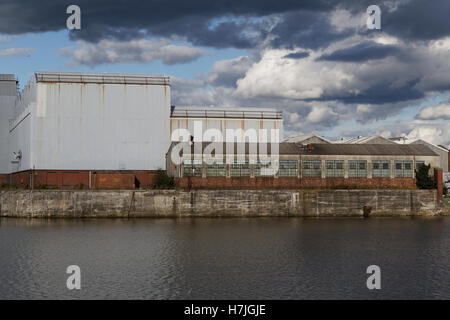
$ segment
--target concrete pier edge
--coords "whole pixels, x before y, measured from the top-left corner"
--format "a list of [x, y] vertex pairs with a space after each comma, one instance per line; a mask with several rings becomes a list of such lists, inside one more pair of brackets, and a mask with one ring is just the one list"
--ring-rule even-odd
[[85, 218], [114, 217], [121, 218], [144, 217], [294, 217], [405, 216], [427, 216], [450, 215], [450, 210], [438, 204], [436, 190], [196, 190], [190, 191], [172, 190], [30, 190], [15, 190], [11, 191], [0, 191], [0, 217], [38, 218]]

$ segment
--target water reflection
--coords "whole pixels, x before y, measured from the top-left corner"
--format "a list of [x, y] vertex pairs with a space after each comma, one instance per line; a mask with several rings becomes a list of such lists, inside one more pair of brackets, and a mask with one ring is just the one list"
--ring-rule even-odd
[[[450, 298], [450, 252], [450, 218], [391, 218], [345, 219], [257, 218], [245, 219], [225, 218], [197, 219], [82, 219], [78, 220], [60, 219], [0, 219], [0, 299], [24, 298], [145, 299], [322, 299], [437, 298]], [[72, 264], [80, 265], [82, 274], [82, 291], [70, 291], [66, 289], [66, 267]], [[382, 274], [382, 290], [370, 291], [365, 287], [367, 266], [372, 264], [380, 265]]]

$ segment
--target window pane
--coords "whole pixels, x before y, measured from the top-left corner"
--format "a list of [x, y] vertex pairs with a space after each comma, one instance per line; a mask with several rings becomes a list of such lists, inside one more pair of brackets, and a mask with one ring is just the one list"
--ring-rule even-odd
[[279, 163], [279, 170], [278, 175], [281, 176], [298, 176], [298, 161], [296, 160], [280, 160]]

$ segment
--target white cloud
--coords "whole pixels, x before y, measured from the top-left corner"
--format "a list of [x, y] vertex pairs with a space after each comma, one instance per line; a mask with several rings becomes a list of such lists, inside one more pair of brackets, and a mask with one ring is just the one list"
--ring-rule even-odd
[[307, 116], [306, 121], [313, 123], [318, 123], [333, 119], [333, 118], [337, 118], [338, 114], [328, 107], [326, 106], [320, 105], [318, 106], [313, 106], [310, 112]]
[[446, 119], [450, 120], [450, 104], [440, 104], [437, 106], [428, 106], [421, 109], [419, 113], [416, 116], [417, 119], [428, 120]]
[[174, 64], [190, 62], [208, 54], [208, 52], [198, 48], [186, 46], [170, 44], [168, 40], [164, 39], [152, 40], [141, 39], [141, 40], [122, 41], [110, 40], [103, 40], [97, 43], [90, 43], [83, 41], [77, 41], [77, 47], [69, 47], [61, 48], [58, 53], [62, 56], [72, 57], [71, 65], [78, 65], [82, 64], [92, 66], [100, 64], [129, 63], [148, 63], [156, 60], [160, 60], [166, 64]]
[[439, 145], [443, 145], [450, 148], [450, 126], [446, 125], [434, 126], [426, 126], [428, 125], [421, 126], [417, 126], [414, 128], [406, 135], [409, 140], [421, 139], [434, 144]]
[[34, 53], [34, 49], [30, 48], [8, 48], [10, 49], [6, 49], [0, 50], [0, 56], [12, 56], [27, 55], [32, 53], [33, 51]]
[[313, 61], [318, 57], [317, 53], [302, 59], [284, 59], [283, 57], [292, 52], [288, 50], [273, 50], [269, 49], [264, 52], [260, 61], [254, 64], [247, 72], [244, 78], [238, 80], [236, 93], [243, 97], [269, 97], [289, 99], [317, 99], [323, 96], [324, 90], [333, 91], [340, 91], [345, 84], [352, 81], [352, 75], [338, 68], [334, 68], [332, 64], [320, 63]]

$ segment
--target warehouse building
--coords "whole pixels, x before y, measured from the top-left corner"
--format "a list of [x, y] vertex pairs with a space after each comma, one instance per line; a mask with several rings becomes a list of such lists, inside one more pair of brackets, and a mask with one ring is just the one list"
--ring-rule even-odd
[[184, 140], [180, 137], [184, 135], [191, 136], [194, 141], [225, 141], [232, 140], [240, 142], [257, 142], [261, 141], [272, 142], [280, 142], [283, 138], [283, 119], [282, 112], [269, 108], [228, 108], [206, 107], [195, 107], [173, 106], [171, 111], [170, 122], [171, 141], [177, 142]]
[[[259, 159], [258, 154], [264, 154], [266, 149], [260, 152], [261, 145], [243, 144], [236, 143], [230, 146], [204, 142], [198, 145], [186, 143], [182, 146], [178, 143], [173, 142], [167, 154], [167, 163], [168, 173], [176, 178], [177, 185], [181, 187], [196, 188], [248, 188], [281, 187], [290, 188], [313, 187], [403, 188], [415, 188], [415, 169], [423, 164], [430, 164], [432, 168], [437, 168], [439, 164], [439, 156], [430, 149], [424, 145], [344, 144], [315, 144], [305, 145], [297, 143], [282, 142], [275, 146], [271, 144], [267, 145], [267, 156]], [[429, 174], [435, 174], [433, 169]], [[216, 161], [212, 162], [213, 157]], [[275, 153], [271, 152], [276, 149]]]
[[10, 174], [8, 182], [26, 187], [45, 185], [64, 187], [133, 187], [137, 185], [145, 186], [151, 184], [155, 170], [164, 169], [165, 163], [164, 155], [170, 142], [169, 136], [170, 102], [170, 85], [168, 77], [140, 75], [80, 73], [36, 72], [30, 81], [23, 89], [19, 95], [15, 96], [16, 84], [11, 76], [3, 76], [1, 86], [1, 164], [1, 173]]

